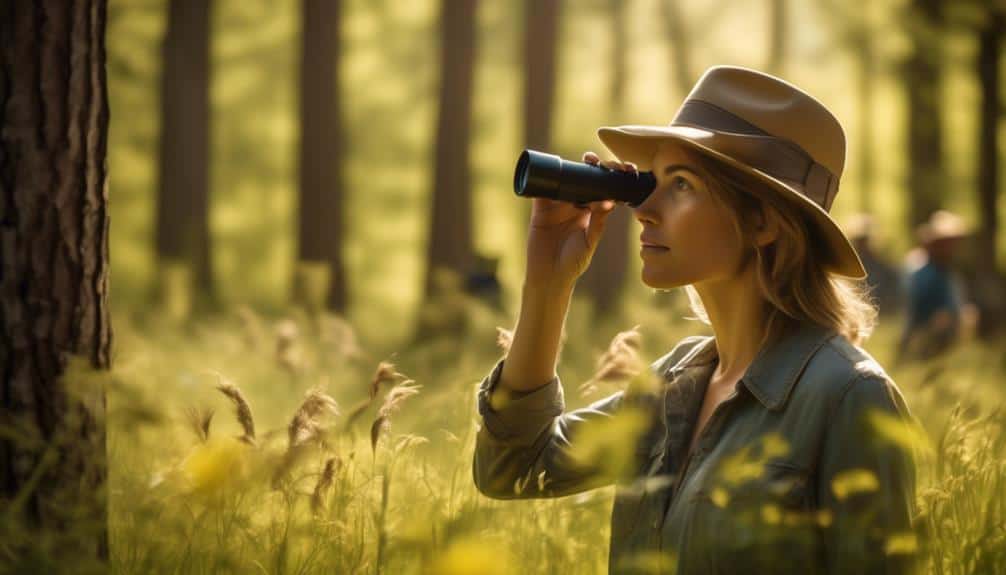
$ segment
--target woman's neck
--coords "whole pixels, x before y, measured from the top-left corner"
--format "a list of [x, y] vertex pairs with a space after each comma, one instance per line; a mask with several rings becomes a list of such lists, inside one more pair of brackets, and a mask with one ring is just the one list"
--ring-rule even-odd
[[754, 266], [749, 266], [746, 271], [731, 279], [695, 284], [695, 288], [701, 299], [714, 333], [718, 356], [718, 364], [713, 378], [734, 381], [740, 379], [759, 351], [767, 325], [764, 299], [760, 294], [754, 274]]

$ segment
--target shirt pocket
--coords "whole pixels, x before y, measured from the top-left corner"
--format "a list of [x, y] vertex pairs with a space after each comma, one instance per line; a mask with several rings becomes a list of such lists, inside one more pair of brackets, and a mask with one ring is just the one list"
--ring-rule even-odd
[[711, 573], [734, 573], [739, 564], [751, 568], [750, 572], [781, 573], [812, 573], [817, 571], [815, 564], [817, 537], [815, 525], [816, 515], [812, 508], [809, 469], [784, 461], [763, 462], [761, 473], [741, 479], [725, 477], [702, 486], [691, 496], [692, 513], [696, 528], [693, 532], [697, 540], [693, 542], [705, 558]]

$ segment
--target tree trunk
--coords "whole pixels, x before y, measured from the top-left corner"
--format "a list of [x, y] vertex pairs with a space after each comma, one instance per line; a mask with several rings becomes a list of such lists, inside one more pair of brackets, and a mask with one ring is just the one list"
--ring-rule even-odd
[[875, 176], [874, 163], [872, 110], [873, 112], [873, 86], [875, 69], [871, 35], [866, 23], [856, 25], [856, 32], [854, 36], [858, 40], [852, 48], [856, 57], [856, 83], [858, 122], [857, 120], [859, 148], [858, 152], [859, 164], [859, 210], [865, 213], [871, 213], [873, 208], [871, 200]]
[[787, 53], [788, 25], [788, 17], [789, 13], [787, 0], [769, 0], [769, 46], [765, 69], [770, 73], [776, 75], [783, 75]]
[[477, 1], [473, 0], [442, 0], [441, 28], [441, 73], [439, 114], [437, 123], [431, 223], [428, 245], [425, 291], [427, 302], [443, 290], [442, 280], [444, 272], [463, 280], [470, 267], [473, 255], [473, 244], [471, 226], [471, 198], [469, 156]]
[[[605, 229], [588, 268], [579, 282], [591, 300], [595, 316], [608, 317], [617, 309], [624, 287], [628, 272], [629, 238], [632, 216], [631, 209], [623, 205], [617, 205], [606, 221]], [[612, 13], [612, 38], [610, 99], [613, 117], [620, 117], [625, 108], [625, 95], [628, 43], [626, 24], [627, 6], [620, 0], [611, 0], [610, 8]]]
[[944, 179], [942, 112], [941, 62], [942, 58], [943, 20], [942, 0], [913, 0], [908, 21], [908, 32], [913, 41], [914, 49], [904, 68], [904, 80], [908, 103], [908, 183], [909, 211], [908, 218], [909, 232], [913, 235], [917, 226], [926, 221], [931, 213], [940, 207], [943, 195]]
[[[560, 0], [525, 0], [524, 53], [524, 142], [526, 148], [551, 152], [552, 142], [552, 122], [555, 98], [557, 53], [559, 41], [559, 27], [561, 8]], [[530, 220], [531, 202], [521, 202], [525, 233]]]
[[998, 267], [997, 239], [998, 235], [999, 149], [999, 130], [1002, 111], [1000, 89], [1001, 82], [1000, 65], [1003, 36], [1006, 32], [1006, 18], [996, 10], [990, 10], [990, 14], [979, 34], [979, 52], [977, 62], [977, 73], [980, 81], [982, 98], [979, 127], [978, 200], [980, 219], [977, 248], [978, 261], [986, 263], [975, 267], [978, 274], [976, 299], [982, 314], [980, 328], [983, 335], [991, 335], [1001, 327], [1004, 309], [1003, 280]]
[[12, 432], [0, 435], [0, 495], [5, 520], [0, 535], [4, 542], [4, 561], [16, 572], [50, 572], [66, 570], [55, 559], [73, 560], [75, 573], [101, 569], [108, 552], [105, 488], [106, 472], [103, 393], [99, 385], [87, 384], [76, 366], [68, 371], [71, 362], [80, 362], [80, 367], [109, 368], [112, 335], [107, 304], [108, 278], [108, 233], [106, 152], [109, 114], [105, 72], [106, 1], [25, 2], [21, 0], [0, 0], [0, 359], [0, 377], [3, 427]]
[[[169, 0], [167, 29], [163, 45], [163, 68], [161, 94], [161, 120], [160, 167], [156, 221], [156, 249], [161, 277], [159, 283], [161, 301], [192, 297], [203, 305], [214, 300], [208, 215], [209, 149], [209, 46], [212, 0]], [[171, 275], [177, 271], [184, 272], [182, 280], [177, 282]], [[187, 294], [172, 293], [176, 285]]]
[[[343, 205], [343, 160], [344, 146], [338, 77], [341, 2], [337, 0], [303, 0], [302, 19], [302, 42], [300, 88], [301, 108], [299, 238], [298, 259], [302, 264], [295, 282], [298, 299], [305, 303], [324, 306], [343, 314], [347, 305], [346, 281], [342, 253], [344, 230]], [[311, 302], [311, 287], [319, 287], [320, 302]], [[311, 265], [317, 266], [321, 277], [313, 278], [308, 275]], [[322, 286], [308, 285], [315, 278]]]
[[689, 29], [684, 21], [678, 0], [661, 0], [660, 6], [666, 34], [671, 54], [670, 60], [672, 68], [671, 75], [675, 88], [682, 99], [690, 92], [695, 80], [691, 65]]

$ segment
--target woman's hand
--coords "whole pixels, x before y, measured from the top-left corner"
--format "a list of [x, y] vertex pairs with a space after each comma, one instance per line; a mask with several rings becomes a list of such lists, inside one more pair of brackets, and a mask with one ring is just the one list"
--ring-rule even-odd
[[[532, 212], [527, 248], [527, 266], [525, 282], [530, 287], [569, 288], [588, 267], [604, 228], [606, 219], [617, 203], [613, 200], [592, 202], [583, 207], [569, 202], [532, 197]], [[588, 151], [583, 154], [583, 161], [588, 164], [633, 173], [638, 172], [635, 164], [616, 161], [602, 161], [595, 153]]]

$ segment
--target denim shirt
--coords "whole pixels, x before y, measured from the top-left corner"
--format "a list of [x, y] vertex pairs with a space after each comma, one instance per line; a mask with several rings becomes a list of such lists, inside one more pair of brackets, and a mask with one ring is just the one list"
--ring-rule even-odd
[[[608, 573], [664, 572], [675, 573], [906, 573], [914, 570], [912, 548], [916, 472], [913, 451], [903, 440], [905, 430], [918, 429], [899, 389], [872, 357], [842, 336], [815, 325], [803, 324], [759, 353], [728, 398], [715, 409], [691, 453], [686, 455], [706, 387], [718, 360], [713, 336], [689, 336], [649, 367], [659, 377], [660, 387], [643, 392], [619, 391], [580, 409], [566, 411], [559, 377], [528, 393], [497, 389], [504, 357], [478, 387], [478, 410], [481, 420], [473, 460], [473, 480], [481, 493], [496, 499], [559, 497], [615, 483]], [[632, 443], [631, 473], [614, 476], [600, 463], [574, 457], [577, 441], [629, 406], [642, 410], [648, 423]]]

